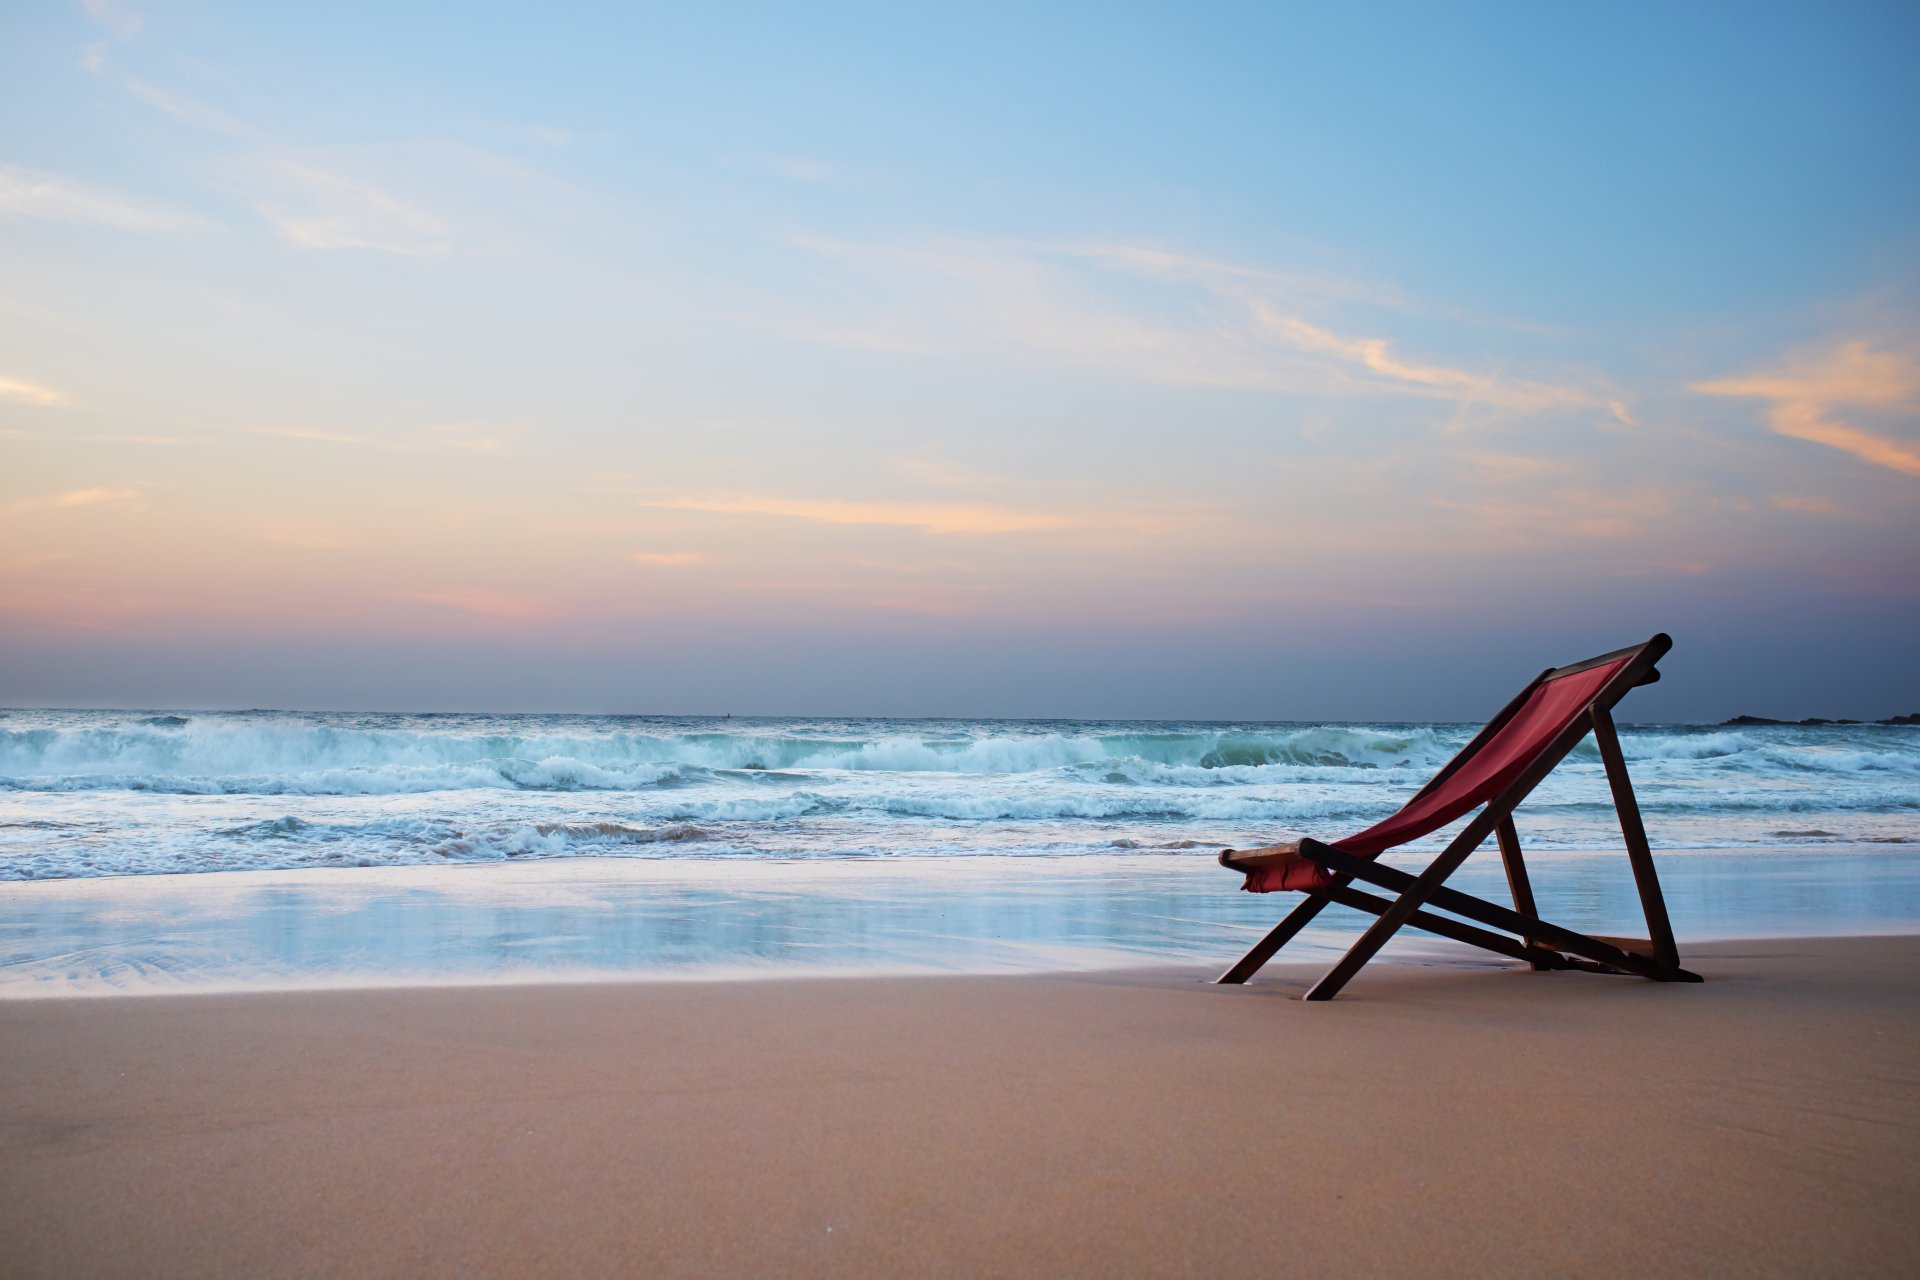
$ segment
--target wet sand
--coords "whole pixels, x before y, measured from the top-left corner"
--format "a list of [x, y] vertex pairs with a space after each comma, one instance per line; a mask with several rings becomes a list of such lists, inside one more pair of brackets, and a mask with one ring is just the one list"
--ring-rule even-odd
[[1685, 951], [1708, 983], [1690, 987], [1458, 963], [1374, 967], [1327, 1006], [1294, 1000], [1318, 970], [1274, 966], [1249, 988], [1213, 988], [1191, 968], [1047, 975], [683, 982], [0, 1001], [0, 1274], [11, 1276], [946, 1274], [1146, 1275], [1553, 1274], [1916, 1274], [1920, 1261], [1920, 937], [1721, 943]]

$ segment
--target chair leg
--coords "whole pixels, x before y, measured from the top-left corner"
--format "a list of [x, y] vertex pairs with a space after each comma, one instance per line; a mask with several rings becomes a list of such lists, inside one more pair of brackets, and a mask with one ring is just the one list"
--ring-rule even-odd
[[1406, 925], [1429, 898], [1472, 852], [1471, 846], [1446, 851], [1405, 889], [1389, 910], [1380, 915], [1327, 974], [1307, 992], [1304, 998], [1310, 1001], [1331, 1000], [1398, 930]]
[[[1526, 916], [1539, 916], [1516, 829], [1510, 815], [1501, 819], [1496, 826], [1496, 837], [1516, 911]], [[1539, 960], [1533, 960], [1529, 963], [1536, 971], [1545, 967]], [[1537, 947], [1535, 940], [1528, 938], [1522, 940], [1528, 947]]]
[[1677, 948], [1643, 824], [1615, 727], [1607, 711], [1595, 707], [1592, 715], [1594, 735], [1603, 760], [1649, 931], [1649, 936], [1659, 960], [1670, 968], [1679, 968]]
[[1494, 928], [1537, 939], [1542, 946], [1590, 960], [1620, 972], [1637, 974], [1658, 981], [1701, 982], [1699, 975], [1627, 952], [1590, 936], [1519, 913], [1437, 883], [1458, 866], [1457, 860], [1423, 889], [1421, 883], [1442, 866], [1438, 861], [1418, 878], [1396, 869], [1315, 844], [1310, 853], [1303, 843], [1303, 852], [1328, 869], [1404, 895], [1400, 903], [1419, 891], [1419, 906], [1429, 902], [1435, 907]]
[[[1526, 961], [1537, 969], [1568, 968], [1568, 962], [1556, 953], [1534, 947], [1501, 934], [1490, 932], [1465, 923], [1424, 911], [1416, 911], [1409, 919], [1406, 927], [1418, 929], [1515, 959]], [[1350, 888], [1325, 890], [1335, 903], [1378, 916], [1392, 908], [1392, 901]]]
[[1289, 941], [1328, 905], [1328, 899], [1318, 895], [1309, 895], [1239, 960], [1214, 981], [1218, 984], [1243, 984]]

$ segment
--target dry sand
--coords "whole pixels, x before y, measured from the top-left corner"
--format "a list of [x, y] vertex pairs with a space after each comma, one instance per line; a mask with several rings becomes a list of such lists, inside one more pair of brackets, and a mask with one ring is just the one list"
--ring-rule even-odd
[[1212, 988], [1190, 970], [1002, 977], [804, 980], [86, 999], [0, 1002], [0, 1271], [9, 1276], [776, 1275], [1920, 1274], [1920, 938], [1775, 941], [1688, 949], [1704, 987], [1457, 965], [1373, 967], [1328, 1006], [1294, 1001], [1312, 972], [1275, 967], [1249, 988]]

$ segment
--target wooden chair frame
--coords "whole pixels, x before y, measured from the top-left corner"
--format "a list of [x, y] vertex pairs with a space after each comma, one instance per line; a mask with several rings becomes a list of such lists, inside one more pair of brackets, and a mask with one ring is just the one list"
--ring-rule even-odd
[[[1493, 798], [1417, 877], [1314, 839], [1246, 851], [1224, 850], [1218, 860], [1229, 869], [1245, 872], [1302, 857], [1331, 873], [1331, 886], [1306, 890], [1304, 900], [1216, 981], [1242, 984], [1332, 902], [1375, 915], [1375, 921], [1304, 998], [1315, 1001], [1331, 1000], [1395, 933], [1406, 925], [1529, 963], [1535, 970], [1580, 970], [1638, 975], [1657, 981], [1699, 982], [1703, 979], [1681, 967], [1664, 900], [1611, 712], [1630, 689], [1659, 680], [1657, 663], [1671, 647], [1670, 637], [1658, 633], [1646, 643], [1540, 673], [1407, 803], [1436, 789], [1486, 745], [1546, 681], [1626, 659], [1624, 665], [1596, 692], [1582, 712], [1541, 750], [1506, 789]], [[1512, 816], [1516, 807], [1591, 731], [1599, 748], [1650, 934], [1647, 940], [1589, 936], [1539, 919]], [[1445, 887], [1445, 882], [1490, 835], [1496, 836], [1514, 905], [1512, 909]], [[1397, 894], [1391, 900], [1357, 889], [1356, 880]], [[1433, 915], [1428, 906], [1465, 919]]]

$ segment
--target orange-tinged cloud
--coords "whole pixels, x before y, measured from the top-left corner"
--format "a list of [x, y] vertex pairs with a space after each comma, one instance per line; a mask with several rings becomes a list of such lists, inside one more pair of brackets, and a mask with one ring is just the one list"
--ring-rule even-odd
[[764, 515], [839, 525], [883, 525], [917, 528], [929, 533], [974, 535], [1047, 530], [1067, 527], [1075, 522], [1058, 515], [1017, 511], [988, 505], [873, 501], [788, 499], [750, 495], [689, 497], [653, 501], [650, 505], [670, 509], [728, 514]]
[[[1059, 246], [951, 240], [913, 246], [798, 240], [796, 244], [865, 271], [881, 289], [861, 313], [845, 317], [795, 316], [786, 326], [812, 340], [869, 350], [1020, 355], [1145, 381], [1329, 396], [1415, 395], [1514, 412], [1536, 412], [1597, 403], [1585, 389], [1401, 360], [1385, 337], [1342, 335], [1301, 318], [1301, 304], [1330, 297], [1398, 303], [1394, 291], [1294, 276], [1134, 246]], [[1143, 299], [1122, 286], [1142, 276], [1181, 285], [1172, 301]]]
[[58, 406], [67, 403], [67, 396], [54, 389], [21, 379], [0, 376], [0, 400], [46, 407]]
[[1920, 477], [1920, 445], [1868, 430], [1830, 415], [1829, 408], [1836, 405], [1862, 406], [1903, 417], [1916, 416], [1916, 397], [1920, 390], [1920, 361], [1912, 351], [1878, 350], [1868, 341], [1849, 341], [1817, 355], [1801, 357], [1778, 368], [1744, 377], [1697, 383], [1691, 389], [1708, 395], [1770, 399], [1769, 423], [1775, 434], [1822, 444], [1899, 473]]
[[138, 490], [101, 487], [89, 487], [55, 494], [19, 499], [6, 505], [5, 510], [15, 512], [57, 510], [122, 504], [137, 499], [140, 495]]
[[257, 428], [255, 434], [287, 439], [339, 444], [359, 444], [364, 442], [362, 437], [348, 434], [330, 432], [298, 427]]
[[636, 551], [629, 557], [637, 564], [659, 567], [682, 567], [702, 562], [707, 558], [699, 553], [682, 551], [674, 552], [662, 552]]
[[66, 508], [123, 502], [139, 497], [136, 490], [95, 487], [67, 492], [51, 498], [46, 505], [57, 508]]
[[1628, 540], [1646, 536], [1657, 524], [1671, 517], [1677, 505], [1672, 494], [1650, 488], [1616, 491], [1572, 486], [1525, 495], [1489, 495], [1477, 498], [1435, 497], [1432, 505], [1465, 517], [1490, 546], [1524, 548], [1588, 540], [1605, 541]]
[[1695, 385], [1693, 389], [1706, 394], [1755, 397], [1832, 404], [1896, 405], [1910, 402], [1920, 384], [1920, 368], [1911, 352], [1876, 351], [1868, 341], [1854, 341], [1841, 344], [1821, 355], [1801, 358], [1776, 370], [1740, 378], [1715, 380]]
[[1388, 340], [1370, 337], [1345, 337], [1294, 316], [1281, 314], [1263, 302], [1253, 303], [1254, 314], [1269, 331], [1304, 351], [1330, 355], [1345, 363], [1356, 364], [1399, 390], [1467, 399], [1517, 410], [1533, 410], [1553, 406], [1591, 403], [1592, 397], [1576, 389], [1532, 382], [1508, 382], [1489, 376], [1444, 366], [1417, 364], [1395, 358]]
[[1800, 402], [1791, 402], [1774, 407], [1770, 420], [1775, 433], [1822, 444], [1850, 453], [1867, 462], [1913, 476], [1920, 476], [1920, 449], [1898, 440], [1872, 433], [1824, 416], [1819, 406]]

